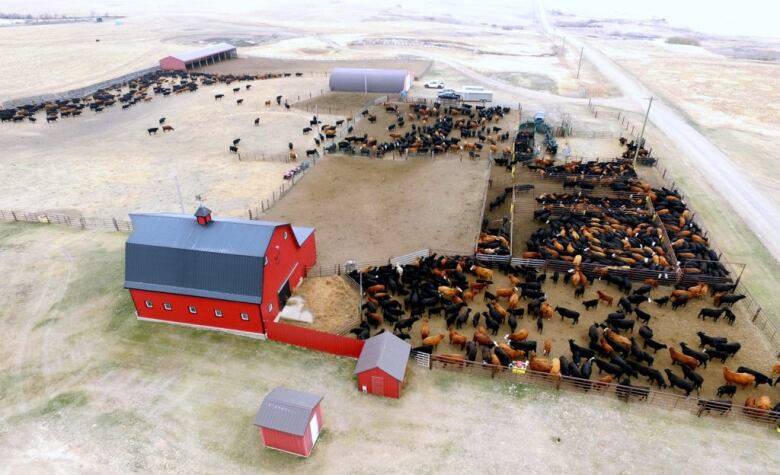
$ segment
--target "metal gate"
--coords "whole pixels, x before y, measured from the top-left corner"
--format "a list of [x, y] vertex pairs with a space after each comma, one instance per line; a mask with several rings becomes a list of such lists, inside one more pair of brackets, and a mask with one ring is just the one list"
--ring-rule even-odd
[[423, 368], [430, 369], [431, 367], [431, 358], [430, 360], [431, 355], [427, 353], [423, 352], [413, 352], [413, 355], [418, 366], [425, 367]]

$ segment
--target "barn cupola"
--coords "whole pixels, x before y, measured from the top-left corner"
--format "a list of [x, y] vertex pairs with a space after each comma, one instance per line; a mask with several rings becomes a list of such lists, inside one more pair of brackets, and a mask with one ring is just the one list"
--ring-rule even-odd
[[204, 206], [200, 205], [194, 214], [196, 218], [198, 224], [205, 226], [209, 224], [212, 220], [211, 210]]

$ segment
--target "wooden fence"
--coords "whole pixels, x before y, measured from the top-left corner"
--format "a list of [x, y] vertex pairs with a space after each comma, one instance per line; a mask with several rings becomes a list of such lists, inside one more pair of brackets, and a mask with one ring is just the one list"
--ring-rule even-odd
[[129, 220], [125, 220], [113, 218], [105, 218], [74, 216], [44, 212], [34, 212], [15, 210], [0, 210], [0, 221], [38, 223], [63, 225], [76, 228], [85, 229], [114, 230], [112, 231], [132, 232], [132, 225]]
[[362, 349], [365, 341], [357, 339], [294, 325], [276, 322], [266, 322], [265, 327], [267, 336], [270, 340], [307, 348], [336, 355], [354, 358], [358, 358]]
[[[634, 386], [625, 386], [613, 383], [605, 383], [579, 378], [538, 372], [518, 367], [506, 367], [467, 361], [460, 361], [437, 355], [431, 355], [428, 359], [430, 369], [442, 369], [455, 372], [502, 378], [514, 382], [539, 386], [560, 390], [588, 393], [606, 397], [614, 397], [627, 402], [640, 402], [660, 408], [683, 410], [700, 416], [703, 414], [726, 417], [758, 424], [774, 428], [780, 419], [780, 414], [733, 404], [727, 409], [721, 405], [724, 411], [706, 410], [705, 400], [694, 397], [686, 397], [668, 392], [652, 390], [648, 387]], [[419, 366], [425, 359], [417, 359], [414, 351], [412, 355]]]

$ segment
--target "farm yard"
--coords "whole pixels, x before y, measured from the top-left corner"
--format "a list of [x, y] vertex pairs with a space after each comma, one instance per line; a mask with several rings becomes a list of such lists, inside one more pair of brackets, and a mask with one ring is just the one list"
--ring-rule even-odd
[[[36, 122], [3, 123], [0, 129], [0, 143], [4, 143], [6, 184], [2, 208], [34, 211], [49, 210], [72, 215], [122, 217], [135, 210], [167, 211], [179, 208], [176, 185], [178, 179], [185, 208], [195, 207], [195, 195], [202, 195], [220, 216], [247, 217], [247, 209], [270, 197], [283, 181], [282, 175], [293, 166], [280, 160], [287, 157], [289, 141], [301, 158], [313, 145], [312, 138], [299, 133], [312, 117], [306, 112], [276, 104], [275, 96], [296, 97], [327, 86], [327, 77], [305, 76], [203, 86], [196, 91], [163, 97], [158, 94], [149, 102], [142, 102], [125, 110], [116, 105], [98, 113], [88, 110], [78, 117], [62, 118], [48, 125], [40, 112]], [[239, 154], [252, 161], [242, 161], [228, 150], [235, 138], [240, 138]], [[255, 161], [265, 155], [279, 157], [280, 161]], [[339, 117], [320, 114], [322, 120], [334, 121]], [[164, 133], [161, 125], [170, 125], [175, 130]], [[159, 128], [153, 136], [146, 132], [148, 128]], [[225, 94], [223, 99], [215, 100], [216, 94]], [[238, 93], [231, 92], [234, 87], [241, 87]], [[239, 107], [237, 99], [245, 100]], [[259, 126], [253, 123], [259, 117]]]
[[[603, 449], [602, 444], [620, 444], [623, 449], [668, 454], [663, 458], [622, 460], [622, 469], [662, 471], [671, 464], [695, 464], [703, 470], [718, 470], [723, 462], [739, 472], [773, 472], [777, 441], [766, 429], [716, 418], [697, 418], [642, 405], [542, 389], [500, 380], [410, 367], [409, 390], [397, 401], [362, 396], [354, 388], [354, 361], [274, 343], [159, 324], [142, 323], [133, 318], [130, 298], [121, 286], [124, 234], [80, 231], [45, 225], [0, 224], [1, 270], [12, 278], [0, 281], [0, 296], [15, 307], [0, 317], [0, 452], [4, 467], [13, 472], [64, 470], [83, 471], [166, 471], [173, 465], [185, 470], [228, 471], [232, 473], [338, 471], [347, 464], [356, 471], [399, 470], [481, 470], [500, 471], [516, 463], [515, 445], [500, 438], [498, 448], [487, 458], [473, 441], [517, 432], [517, 426], [532, 427], [535, 434], [524, 443], [524, 461], [562, 471], [573, 464], [586, 470], [607, 470], [614, 465], [589, 454]], [[300, 459], [264, 449], [251, 421], [264, 394], [281, 384], [324, 394], [325, 428], [311, 458]], [[600, 418], [615, 422], [607, 433], [593, 421]], [[432, 458], [421, 460], [415, 454], [422, 442]], [[680, 451], [668, 452], [668, 440], [674, 438]], [[723, 445], [740, 455], [724, 458]]]

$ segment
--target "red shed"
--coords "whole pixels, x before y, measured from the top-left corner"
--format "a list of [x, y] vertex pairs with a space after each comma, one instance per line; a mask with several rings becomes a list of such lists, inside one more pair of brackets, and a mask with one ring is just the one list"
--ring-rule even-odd
[[255, 425], [259, 427], [260, 433], [265, 446], [293, 454], [308, 457], [320, 433], [323, 423], [320, 405], [323, 398], [317, 395], [280, 387], [271, 391], [263, 401], [255, 419]]
[[210, 210], [201, 206], [193, 216], [178, 214], [130, 214], [134, 230], [126, 242], [125, 265], [125, 286], [130, 292], [139, 319], [224, 330], [249, 336], [265, 336], [265, 322], [272, 321], [284, 306], [293, 289], [298, 286], [316, 261], [314, 228], [293, 226], [288, 223], [212, 218]]
[[357, 374], [358, 388], [362, 392], [386, 397], [399, 398], [405, 381], [406, 369], [411, 349], [411, 345], [389, 332], [384, 332], [366, 340], [356, 365], [355, 374]]
[[159, 63], [162, 70], [187, 70], [216, 63], [217, 62], [237, 57], [236, 47], [226, 43], [221, 43], [216, 45], [211, 46], [191, 51], [180, 53], [160, 59]]

